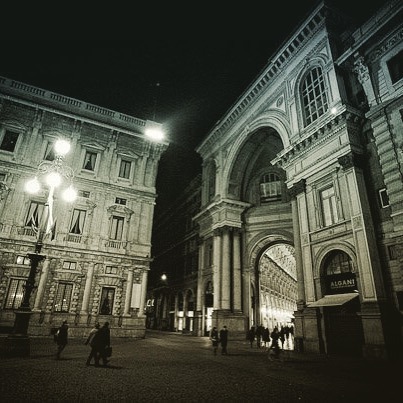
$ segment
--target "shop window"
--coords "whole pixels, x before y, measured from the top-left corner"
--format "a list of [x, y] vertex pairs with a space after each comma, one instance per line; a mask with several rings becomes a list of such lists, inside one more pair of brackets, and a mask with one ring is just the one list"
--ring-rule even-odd
[[83, 232], [84, 224], [85, 222], [86, 212], [87, 211], [78, 209], [74, 209], [71, 222], [70, 227], [69, 233], [74, 234], [81, 235]]
[[325, 85], [322, 69], [318, 67], [315, 67], [307, 73], [307, 74], [301, 88], [302, 104], [305, 126], [309, 125], [316, 120], [326, 112], [328, 108], [328, 103], [326, 94]]
[[103, 287], [102, 290], [100, 304], [100, 314], [103, 315], [108, 315], [112, 314], [115, 289], [110, 287]]
[[57, 291], [54, 303], [54, 311], [57, 312], [69, 312], [72, 296], [73, 288], [73, 284], [69, 283], [60, 282], [58, 285]]
[[10, 281], [5, 302], [4, 309], [16, 309], [20, 306], [23, 299], [23, 296], [24, 288], [26, 281], [25, 279], [15, 279], [11, 278]]
[[14, 131], [6, 130], [0, 144], [0, 149], [5, 151], [14, 152], [15, 148], [17, 142], [19, 137], [19, 133]]
[[323, 224], [325, 227], [334, 224], [338, 222], [338, 215], [337, 210], [336, 197], [334, 187], [330, 187], [320, 192], [320, 196], [322, 207], [322, 212]]

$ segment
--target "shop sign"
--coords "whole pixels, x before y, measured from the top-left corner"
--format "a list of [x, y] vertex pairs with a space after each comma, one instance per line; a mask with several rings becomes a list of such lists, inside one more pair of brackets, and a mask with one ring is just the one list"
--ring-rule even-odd
[[354, 273], [349, 272], [347, 273], [343, 273], [331, 275], [326, 276], [326, 294], [333, 294], [346, 293], [353, 292], [357, 290], [357, 286], [356, 277]]

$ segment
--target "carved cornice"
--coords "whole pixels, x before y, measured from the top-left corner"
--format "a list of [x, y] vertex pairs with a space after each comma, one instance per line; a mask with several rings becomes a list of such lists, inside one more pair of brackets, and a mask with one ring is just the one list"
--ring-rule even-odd
[[354, 153], [350, 153], [346, 155], [338, 158], [338, 162], [342, 167], [344, 171], [345, 171], [351, 168], [356, 167], [362, 169], [364, 166], [364, 159], [362, 155]]
[[294, 184], [293, 185], [288, 191], [290, 195], [291, 198], [295, 198], [298, 194], [303, 193], [305, 192], [306, 188], [306, 181], [305, 179], [301, 179], [301, 180]]

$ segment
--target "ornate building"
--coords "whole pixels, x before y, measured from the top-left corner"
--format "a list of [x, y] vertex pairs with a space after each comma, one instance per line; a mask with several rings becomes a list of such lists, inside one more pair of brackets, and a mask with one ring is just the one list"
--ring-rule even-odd
[[64, 320], [68, 320], [71, 336], [85, 335], [96, 321], [110, 321], [112, 336], [145, 337], [145, 301], [150, 258], [152, 223], [156, 193], [155, 184], [159, 158], [168, 145], [163, 142], [157, 142], [146, 136], [148, 129], [160, 129], [161, 125], [151, 121], [146, 121], [2, 77], [0, 77], [0, 323], [3, 329], [11, 329], [14, 321], [14, 311], [21, 302], [30, 267], [30, 260], [26, 255], [34, 251], [38, 225], [43, 215], [47, 196], [45, 192], [32, 196], [24, 191], [24, 182], [36, 175], [38, 166], [44, 161], [54, 161], [53, 144], [59, 138], [69, 140], [73, 147], [65, 161], [74, 171], [73, 184], [78, 191], [78, 197], [74, 203], [67, 204], [55, 193], [53, 230], [44, 240], [42, 249], [46, 259], [41, 262], [35, 278], [35, 286], [30, 303], [33, 311], [29, 327], [29, 335], [47, 335]]
[[391, 0], [382, 7], [360, 27], [353, 27], [350, 19], [325, 2], [319, 3], [270, 59], [267, 65], [205, 138], [197, 149], [203, 160], [200, 210], [194, 217], [199, 232], [198, 275], [193, 330], [201, 336], [212, 326], [228, 326], [232, 338], [244, 339], [250, 325], [262, 324], [269, 327], [291, 322], [295, 327], [295, 348], [300, 351], [334, 354], [362, 355], [366, 357], [387, 357], [389, 352], [401, 351], [402, 339], [403, 282], [402, 278], [403, 222], [403, 123], [403, 52], [402, 1]]

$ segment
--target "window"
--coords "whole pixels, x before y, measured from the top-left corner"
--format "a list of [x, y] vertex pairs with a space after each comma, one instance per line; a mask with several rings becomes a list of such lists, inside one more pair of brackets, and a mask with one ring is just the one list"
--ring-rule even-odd
[[332, 275], [336, 274], [352, 272], [353, 270], [352, 260], [345, 252], [338, 250], [339, 251], [334, 251], [330, 253], [330, 254], [327, 258], [325, 263], [326, 267], [326, 275]]
[[262, 176], [260, 184], [260, 195], [261, 201], [277, 200], [281, 199], [281, 193], [282, 183], [278, 175], [274, 173], [270, 173]]
[[106, 266], [105, 270], [105, 274], [117, 274], [118, 268], [114, 266]]
[[63, 269], [70, 270], [76, 270], [76, 264], [77, 266], [76, 262], [65, 261], [64, 263], [63, 261]]
[[6, 299], [4, 309], [18, 309], [22, 301], [23, 297], [24, 288], [26, 281], [25, 279], [11, 279], [9, 285]]
[[87, 150], [85, 156], [84, 160], [83, 169], [91, 171], [94, 171], [97, 157], [97, 153], [88, 151]]
[[0, 149], [5, 151], [14, 152], [15, 148], [19, 135], [19, 133], [8, 130], [6, 130], [1, 143], [0, 145]]
[[110, 287], [103, 287], [102, 289], [100, 305], [100, 314], [103, 315], [108, 315], [112, 314], [113, 305], [115, 289]]
[[88, 198], [90, 197], [90, 192], [88, 191], [79, 190], [78, 193], [78, 195], [79, 197]]
[[121, 160], [119, 172], [119, 175], [117, 175], [121, 178], [128, 179], [130, 178], [131, 166], [131, 162], [126, 160]]
[[0, 173], [0, 182], [5, 182], [6, 176], [6, 174], [2, 173]]
[[403, 50], [397, 54], [390, 59], [387, 63], [391, 80], [393, 84], [403, 78]]
[[16, 263], [20, 265], [28, 265], [26, 266], [30, 265], [30, 260], [29, 258], [25, 256], [20, 255], [18, 256], [17, 257], [17, 261]]
[[379, 197], [382, 209], [383, 208], [385, 208], [389, 206], [389, 201], [386, 189], [385, 188], [380, 190], [379, 191]]
[[54, 149], [54, 143], [50, 143], [50, 141], [47, 145], [45, 153], [45, 157], [44, 159], [49, 161], [53, 161], [56, 157]]
[[112, 216], [112, 222], [110, 234], [110, 239], [118, 240], [122, 240], [123, 228], [124, 218], [122, 217], [116, 216]]
[[321, 201], [322, 205], [323, 225], [328, 226], [334, 224], [338, 221], [338, 218], [336, 202], [336, 197], [333, 186], [320, 192]]
[[38, 227], [40, 221], [42, 217], [44, 209], [45, 208], [44, 203], [32, 202], [31, 203], [26, 220], [25, 225], [27, 227]]
[[126, 199], [117, 197], [115, 199], [115, 203], [118, 204], [122, 205], [126, 205], [127, 201]]
[[302, 106], [304, 114], [305, 125], [308, 125], [317, 119], [327, 111], [328, 107], [327, 99], [325, 89], [325, 85], [321, 69], [316, 67], [310, 71], [309, 71], [302, 85]]
[[71, 222], [70, 227], [69, 233], [81, 235], [83, 233], [83, 229], [85, 220], [86, 212], [85, 210], [75, 209], [74, 209]]
[[58, 286], [55, 301], [54, 310], [57, 312], [67, 312], [69, 311], [72, 295], [73, 289], [73, 285], [70, 283], [59, 282]]

